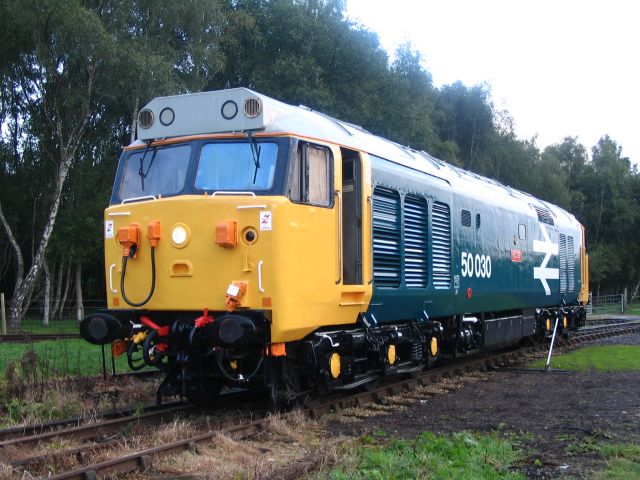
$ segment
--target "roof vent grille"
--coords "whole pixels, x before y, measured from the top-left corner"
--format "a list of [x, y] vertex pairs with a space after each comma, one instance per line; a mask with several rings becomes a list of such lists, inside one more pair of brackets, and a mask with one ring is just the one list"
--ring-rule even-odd
[[138, 123], [141, 128], [146, 129], [150, 128], [154, 122], [154, 115], [152, 110], [148, 109], [143, 109], [138, 116]]
[[245, 100], [244, 103], [244, 111], [246, 116], [250, 118], [258, 117], [262, 111], [262, 102], [257, 98], [253, 97]]

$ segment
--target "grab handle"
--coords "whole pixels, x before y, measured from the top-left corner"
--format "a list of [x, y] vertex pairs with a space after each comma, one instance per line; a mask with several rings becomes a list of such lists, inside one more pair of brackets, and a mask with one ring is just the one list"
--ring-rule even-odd
[[262, 270], [263, 262], [261, 259], [258, 263], [258, 288], [261, 293], [264, 293], [265, 291], [263, 287], [262, 278]]
[[110, 267], [109, 272], [109, 286], [112, 293], [117, 293], [117, 290], [114, 289], [113, 284], [113, 271], [116, 266], [116, 264], [112, 264]]
[[371, 196], [367, 196], [367, 202], [369, 211], [370, 223], [370, 229], [371, 233], [370, 237], [371, 241], [370, 256], [370, 277], [367, 284], [372, 284], [374, 279], [374, 249], [373, 228], [373, 224], [374, 220], [372, 199]]
[[336, 284], [340, 284], [342, 280], [343, 262], [342, 238], [343, 234], [343, 222], [342, 215], [343, 217], [342, 206], [342, 195], [339, 190], [335, 190], [335, 194], [337, 198], [338, 212], [338, 278], [335, 282]]

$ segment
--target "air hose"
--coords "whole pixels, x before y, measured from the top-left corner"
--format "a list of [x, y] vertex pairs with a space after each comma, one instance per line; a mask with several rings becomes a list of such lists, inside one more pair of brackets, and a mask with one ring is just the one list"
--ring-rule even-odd
[[155, 264], [155, 247], [151, 246], [151, 287], [149, 292], [147, 296], [143, 301], [139, 302], [134, 302], [130, 301], [126, 295], [125, 290], [125, 279], [127, 263], [129, 255], [124, 255], [122, 261], [122, 273], [120, 283], [120, 288], [122, 297], [127, 304], [133, 307], [139, 307], [144, 305], [150, 300], [153, 295], [155, 288], [156, 273]]

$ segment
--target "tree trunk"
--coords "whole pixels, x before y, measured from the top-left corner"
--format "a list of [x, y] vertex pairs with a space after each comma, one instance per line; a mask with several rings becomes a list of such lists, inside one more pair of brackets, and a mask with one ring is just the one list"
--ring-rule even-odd
[[60, 260], [60, 265], [59, 263], [57, 279], [55, 286], [55, 290], [56, 290], [52, 308], [50, 314], [51, 318], [54, 318], [57, 314], [61, 299], [64, 268], [64, 260]]
[[[22, 312], [22, 317], [26, 316], [28, 311], [32, 304], [34, 297], [34, 292], [36, 301], [42, 292], [35, 289], [39, 286], [40, 275], [41, 277], [41, 271], [38, 276], [34, 282], [31, 288], [28, 292], [27, 296], [23, 303]], [[39, 314], [39, 309], [38, 312]]]
[[70, 285], [71, 271], [71, 263], [69, 263], [67, 267], [66, 276], [65, 286], [60, 305], [59, 315], [59, 319], [62, 320], [64, 313], [66, 301], [68, 294]]
[[23, 283], [24, 269], [24, 262], [21, 250], [14, 236], [11, 228], [6, 218], [3, 213], [1, 203], [0, 205], [0, 221], [2, 224], [15, 254], [17, 263], [15, 284], [13, 296], [9, 308], [9, 325], [11, 330], [18, 330], [20, 327], [20, 321], [22, 317], [22, 303], [18, 304], [14, 304], [13, 300], [19, 287]]
[[51, 277], [51, 273], [46, 259], [43, 266], [44, 270], [44, 278], [45, 286], [44, 284], [43, 313], [43, 326], [49, 326], [50, 314], [50, 305]]
[[136, 97], [132, 114], [131, 124], [130, 143], [132, 143], [136, 140], [137, 126], [137, 120], [139, 105], [139, 97]]
[[630, 298], [629, 297], [629, 302], [631, 302], [637, 297], [639, 289], [640, 289], [640, 280], [636, 285]]
[[82, 294], [82, 285], [81, 281], [82, 273], [82, 266], [81, 261], [77, 261], [75, 268], [75, 283], [76, 305], [76, 319], [79, 323], [84, 317], [84, 310]]

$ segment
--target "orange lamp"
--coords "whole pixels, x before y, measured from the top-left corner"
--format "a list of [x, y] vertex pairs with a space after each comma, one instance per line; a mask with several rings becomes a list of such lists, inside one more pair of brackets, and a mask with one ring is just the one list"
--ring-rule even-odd
[[215, 243], [220, 246], [226, 248], [234, 248], [237, 244], [237, 222], [232, 220], [220, 221], [216, 226], [216, 236]]

